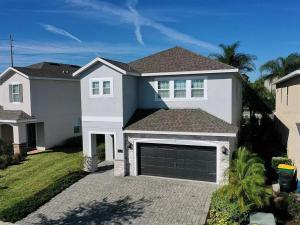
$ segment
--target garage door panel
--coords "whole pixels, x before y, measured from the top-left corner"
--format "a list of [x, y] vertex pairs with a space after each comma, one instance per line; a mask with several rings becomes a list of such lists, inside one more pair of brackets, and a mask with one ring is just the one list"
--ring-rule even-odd
[[198, 146], [171, 145], [161, 144], [156, 144], [144, 143], [139, 145], [138, 150], [138, 156], [139, 174], [157, 176], [178, 178], [208, 181], [215, 182], [216, 180], [216, 147]]

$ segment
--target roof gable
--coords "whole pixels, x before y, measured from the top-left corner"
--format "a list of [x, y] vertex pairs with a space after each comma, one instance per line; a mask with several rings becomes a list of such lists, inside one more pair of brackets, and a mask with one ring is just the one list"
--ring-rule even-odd
[[122, 74], [135, 75], [139, 75], [137, 71], [132, 68], [132, 67], [125, 63], [113, 60], [97, 57], [89, 63], [84, 66], [73, 73], [73, 76], [76, 76], [87, 70], [94, 65], [100, 62], [101, 63], [121, 73]]
[[159, 73], [170, 72], [193, 71], [206, 71], [229, 70], [237, 70], [236, 68], [231, 66], [214, 60], [200, 55], [180, 47], [174, 47], [137, 60], [133, 61], [127, 64], [141, 73]]
[[55, 79], [72, 80], [77, 79], [72, 76], [73, 72], [74, 72], [80, 68], [79, 66], [67, 64], [63, 64], [50, 62], [41, 62], [39, 63], [33, 64], [26, 67], [10, 67], [6, 70], [0, 75], [0, 78], [3, 77], [11, 71], [12, 71], [21, 75], [29, 79], [33, 78], [44, 79]]

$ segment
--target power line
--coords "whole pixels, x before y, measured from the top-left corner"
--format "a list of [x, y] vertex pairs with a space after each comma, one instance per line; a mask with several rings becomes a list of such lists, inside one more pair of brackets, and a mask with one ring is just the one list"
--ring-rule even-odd
[[14, 41], [11, 34], [10, 35], [9, 41], [11, 42], [9, 42], [10, 46], [10, 53], [11, 65], [13, 68], [14, 64], [13, 53], [13, 49], [14, 45], [13, 47], [13, 41]]
[[13, 68], [14, 64], [14, 57], [13, 59], [14, 55], [13, 49], [14, 47], [13, 42], [15, 41], [10, 33], [9, 39], [0, 39], [0, 41], [5, 40], [5, 41], [9, 41], [10, 58], [11, 65]]

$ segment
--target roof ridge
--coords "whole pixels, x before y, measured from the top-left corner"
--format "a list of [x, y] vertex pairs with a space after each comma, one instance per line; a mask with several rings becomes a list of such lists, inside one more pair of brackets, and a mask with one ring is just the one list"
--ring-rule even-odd
[[135, 60], [128, 62], [129, 65], [134, 62], [148, 58], [154, 56], [168, 51], [174, 49], [179, 48], [183, 49], [183, 48], [178, 46], [174, 46], [174, 47], [162, 50], [158, 52], [150, 54], [150, 55], [145, 56], [141, 58], [139, 58]]
[[177, 46], [167, 49], [161, 51], [130, 62], [127, 64], [141, 73], [158, 73], [169, 72], [192, 71], [205, 71], [209, 70], [216, 71], [229, 70], [238, 69], [232, 66], [218, 61], [190, 50], [184, 48], [179, 46]]

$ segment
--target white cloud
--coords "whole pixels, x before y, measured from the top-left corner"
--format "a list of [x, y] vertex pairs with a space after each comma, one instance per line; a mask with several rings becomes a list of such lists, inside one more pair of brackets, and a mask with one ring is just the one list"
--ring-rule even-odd
[[61, 35], [72, 39], [80, 43], [82, 43], [82, 41], [78, 38], [67, 31], [63, 29], [56, 27], [52, 25], [46, 24], [41, 24], [42, 27], [47, 31], [52, 33]]
[[[142, 15], [136, 10], [137, 0], [127, 0], [127, 9], [107, 2], [102, 1], [88, 0], [67, 0], [65, 1], [73, 7], [80, 8], [89, 12], [96, 11], [103, 16], [103, 14], [110, 16], [111, 20], [117, 20], [121, 23], [128, 23], [134, 25], [135, 29], [135, 35], [137, 40], [140, 44], [144, 44], [143, 37], [140, 29], [144, 26], [150, 27], [158, 31], [162, 34], [166, 36], [171, 39], [185, 43], [191, 44], [199, 47], [204, 48], [210, 51], [217, 51], [220, 49], [218, 47], [210, 43], [206, 42], [187, 34], [181, 32], [167, 26], [161, 23], [155, 21], [147, 17]], [[85, 16], [91, 16], [91, 14], [85, 12]], [[100, 17], [99, 19], [100, 23], [101, 21]]]
[[[108, 43], [104, 42], [84, 42], [80, 45], [70, 41], [64, 42], [58, 42], [28, 41], [23, 42], [17, 41], [14, 46], [14, 61], [16, 66], [24, 66], [43, 61], [50, 61], [74, 64], [85, 64], [94, 58], [99, 55], [105, 57], [123, 61], [130, 61], [157, 51], [161, 49], [161, 46], [153, 47], [149, 47], [137, 45]], [[0, 72], [4, 70], [10, 65], [9, 50], [6, 45], [6, 43], [0, 43]]]

